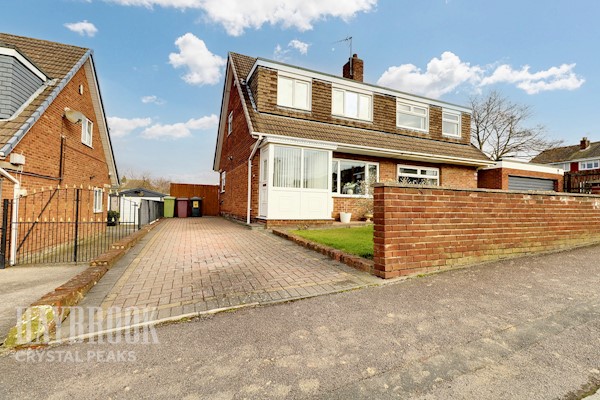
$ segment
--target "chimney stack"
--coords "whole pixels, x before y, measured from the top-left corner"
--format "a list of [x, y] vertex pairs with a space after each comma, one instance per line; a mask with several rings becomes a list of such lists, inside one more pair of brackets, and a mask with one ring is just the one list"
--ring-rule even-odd
[[583, 137], [583, 138], [580, 143], [580, 150], [587, 150], [590, 146], [590, 141], [587, 137]]
[[364, 65], [363, 60], [359, 59], [356, 54], [355, 53], [343, 67], [343, 77], [345, 78], [352, 79], [359, 82], [363, 82], [363, 77]]

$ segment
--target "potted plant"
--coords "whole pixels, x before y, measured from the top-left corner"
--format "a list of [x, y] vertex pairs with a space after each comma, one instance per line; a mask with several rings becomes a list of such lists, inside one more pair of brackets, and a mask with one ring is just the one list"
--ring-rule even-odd
[[107, 213], [107, 226], [116, 226], [118, 223], [118, 219], [119, 221], [120, 214], [118, 211], [114, 210], [109, 210]]
[[340, 212], [340, 222], [345, 223], [350, 223], [352, 214], [351, 212], [347, 212], [347, 206], [345, 202], [343, 206], [343, 211]]

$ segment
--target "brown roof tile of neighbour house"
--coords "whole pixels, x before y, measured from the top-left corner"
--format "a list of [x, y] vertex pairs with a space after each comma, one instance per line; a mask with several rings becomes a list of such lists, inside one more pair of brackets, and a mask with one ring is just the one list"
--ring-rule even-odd
[[581, 150], [580, 145], [576, 145], [556, 148], [547, 150], [541, 153], [530, 161], [533, 163], [538, 163], [542, 164], [566, 162], [584, 159], [600, 157], [600, 142], [594, 142], [585, 150]]
[[[404, 152], [410, 152], [447, 157], [468, 159], [485, 163], [490, 161], [482, 152], [471, 145], [447, 142], [379, 131], [345, 126], [258, 112], [253, 106], [247, 93], [244, 89], [245, 100], [252, 124], [254, 130], [261, 133], [272, 134], [301, 139], [315, 140], [341, 144]], [[230, 53], [238, 79], [245, 80], [250, 72], [257, 58], [254, 58], [234, 53]]]
[[88, 51], [88, 49], [49, 41], [18, 36], [4, 33], [0, 33], [0, 46], [8, 47], [16, 50], [45, 74], [49, 80], [58, 80], [53, 84], [48, 86], [21, 112], [13, 120], [0, 120], [0, 147], [9, 141], [13, 136], [35, 112], [51, 94], [59, 82], [68, 75], [73, 68], [82, 58]]

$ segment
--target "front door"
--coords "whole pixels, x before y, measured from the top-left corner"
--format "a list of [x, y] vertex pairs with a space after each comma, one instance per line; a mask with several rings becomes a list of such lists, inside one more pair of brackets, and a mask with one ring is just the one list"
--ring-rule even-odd
[[268, 180], [269, 176], [268, 169], [269, 160], [268, 153], [268, 147], [261, 149], [260, 165], [259, 170], [260, 168], [259, 191], [259, 216], [266, 217], [268, 212]]

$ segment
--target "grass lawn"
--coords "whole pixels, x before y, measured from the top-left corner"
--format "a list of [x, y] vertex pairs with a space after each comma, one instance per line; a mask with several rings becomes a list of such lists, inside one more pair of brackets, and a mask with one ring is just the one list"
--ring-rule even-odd
[[361, 226], [363, 227], [349, 228], [326, 229], [308, 230], [296, 230], [291, 233], [297, 235], [309, 240], [338, 249], [351, 254], [357, 255], [364, 258], [373, 259], [373, 225]]

